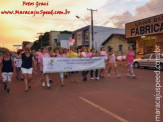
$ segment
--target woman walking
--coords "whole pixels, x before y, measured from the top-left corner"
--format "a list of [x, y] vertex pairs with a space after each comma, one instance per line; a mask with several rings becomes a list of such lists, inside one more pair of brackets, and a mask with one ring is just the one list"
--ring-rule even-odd
[[[63, 49], [59, 49], [59, 54], [56, 56], [59, 58], [65, 58], [66, 56], [66, 54], [64, 54]], [[62, 72], [60, 72], [60, 81], [61, 79], [60, 84], [62, 88], [64, 85], [64, 73]]]
[[[87, 56], [87, 50], [85, 46], [83, 46], [80, 54], [80, 58], [86, 58]], [[87, 77], [88, 71], [82, 71], [83, 81], [87, 81]]]
[[[39, 56], [38, 61], [40, 68], [40, 70], [43, 76], [42, 77], [42, 86], [45, 87], [47, 83], [47, 87], [49, 90], [50, 86], [49, 79], [49, 74], [45, 73], [44, 75], [43, 70], [43, 58], [49, 58], [50, 56], [47, 52], [47, 51], [46, 47], [42, 47], [41, 50], [41, 54]], [[46, 82], [45, 83], [45, 81], [46, 81]]]
[[134, 73], [133, 66], [135, 53], [134, 52], [132, 46], [131, 47], [130, 45], [129, 50], [126, 56], [126, 61], [128, 64], [128, 70], [127, 77], [137, 78], [136, 77], [136, 75]]
[[[97, 80], [101, 79], [98, 77], [98, 69], [94, 69], [96, 70], [91, 70], [90, 72], [91, 80], [94, 80], [94, 75], [93, 75], [95, 72], [95, 79]], [[87, 57], [92, 58], [93, 57], [97, 57], [96, 53], [94, 48], [92, 49], [91, 50], [87, 55]]]
[[7, 91], [10, 95], [11, 92], [10, 87], [13, 74], [14, 70], [14, 61], [12, 57], [11, 56], [11, 55], [9, 51], [7, 51], [3, 54], [5, 55], [2, 57], [2, 63], [1, 61], [2, 65], [2, 77], [4, 85], [4, 90], [8, 90]]
[[[76, 51], [74, 46], [70, 46], [70, 50], [67, 54], [67, 57], [70, 58], [77, 58], [78, 56], [78, 55]], [[76, 76], [73, 77], [73, 75], [71, 81], [73, 83], [77, 83], [78, 82], [76, 74], [74, 74], [76, 72], [70, 72]]]
[[[51, 57], [55, 57], [55, 55], [53, 51], [53, 48], [50, 46], [47, 47], [48, 53], [50, 56]], [[49, 74], [49, 82], [52, 83], [54, 82], [52, 80]]]
[[[21, 71], [22, 59], [18, 58], [15, 57], [14, 59], [16, 70], [16, 78], [18, 81], [21, 77], [21, 80], [23, 80], [23, 77]], [[21, 53], [20, 49], [17, 53], [19, 56]]]
[[109, 64], [108, 77], [112, 76], [111, 75], [110, 73], [111, 73], [112, 66], [113, 67], [116, 74], [117, 78], [120, 78], [120, 74], [119, 76], [117, 69], [117, 64], [115, 59], [116, 57], [115, 58], [116, 54], [114, 52], [113, 48], [110, 48], [109, 51]]
[[28, 90], [31, 89], [31, 83], [30, 85], [32, 77], [33, 67], [36, 68], [36, 65], [35, 60], [33, 56], [30, 51], [30, 49], [26, 47], [24, 51], [25, 52], [19, 55], [15, 54], [14, 54], [17, 58], [21, 58], [22, 60], [22, 64], [21, 69], [23, 76], [25, 84], [25, 92], [26, 92], [30, 91]]
[[[105, 61], [108, 59], [108, 55], [107, 52], [106, 52], [104, 47], [101, 47], [101, 52], [100, 50], [99, 56], [104, 57]], [[101, 69], [100, 72], [100, 78], [105, 78], [105, 69]]]

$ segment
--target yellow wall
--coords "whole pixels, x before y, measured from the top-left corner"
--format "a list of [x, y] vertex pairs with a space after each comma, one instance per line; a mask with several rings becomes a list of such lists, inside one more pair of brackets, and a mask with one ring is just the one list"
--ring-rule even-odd
[[123, 53], [125, 56], [128, 50], [129, 44], [127, 42], [123, 41], [116, 37], [113, 37], [109, 40], [108, 41], [104, 46], [105, 49], [108, 53], [108, 46], [112, 47], [113, 49], [114, 47], [114, 51], [116, 54], [120, 54], [121, 56], [121, 52], [119, 52], [119, 45], [123, 45]]

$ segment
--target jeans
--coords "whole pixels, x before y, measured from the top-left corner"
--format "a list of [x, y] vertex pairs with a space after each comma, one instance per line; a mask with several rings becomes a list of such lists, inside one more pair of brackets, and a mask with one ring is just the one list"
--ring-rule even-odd
[[[95, 76], [97, 79], [98, 75], [98, 69], [96, 69], [95, 72]], [[92, 79], [94, 71], [94, 70], [91, 70], [90, 75]]]
[[88, 73], [88, 71], [82, 71], [82, 74], [83, 78], [86, 78]]

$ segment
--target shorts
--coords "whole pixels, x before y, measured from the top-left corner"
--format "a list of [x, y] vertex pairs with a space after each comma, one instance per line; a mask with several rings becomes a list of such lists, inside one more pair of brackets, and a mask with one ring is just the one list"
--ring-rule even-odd
[[64, 73], [62, 72], [60, 72], [60, 78], [64, 78]]
[[2, 72], [2, 78], [4, 83], [8, 81], [9, 82], [11, 82], [12, 77], [13, 73], [14, 72]]
[[16, 71], [19, 72], [21, 71], [21, 67], [16, 67]]
[[33, 68], [28, 68], [30, 69], [25, 68], [21, 68], [22, 74], [32, 74]]

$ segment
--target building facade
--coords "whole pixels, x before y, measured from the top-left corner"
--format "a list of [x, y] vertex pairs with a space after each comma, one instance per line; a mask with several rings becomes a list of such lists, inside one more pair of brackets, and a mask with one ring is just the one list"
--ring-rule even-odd
[[50, 37], [49, 36], [50, 42], [50, 46], [52, 46], [52, 48], [57, 47], [55, 46], [59, 46], [63, 48], [69, 48], [69, 44], [68, 39], [69, 37], [73, 37], [72, 36], [71, 32], [67, 31], [51, 31], [49, 35]]
[[158, 15], [151, 17], [147, 18], [132, 22], [128, 23], [125, 25], [126, 33], [126, 37], [128, 41], [128, 42], [132, 42], [136, 43], [135, 45], [137, 58], [139, 58], [146, 54], [151, 53], [152, 53], [156, 50], [156, 46], [159, 46], [160, 49], [163, 50], [163, 14], [159, 15]]
[[[93, 44], [95, 49], [99, 51], [101, 47], [101, 44], [113, 33], [125, 34], [125, 30], [123, 29], [114, 28], [106, 27], [98, 26], [94, 26], [94, 40]], [[75, 44], [78, 48], [79, 47], [83, 45], [87, 46], [91, 48], [92, 48], [92, 44], [91, 39], [92, 41], [91, 30], [91, 26], [88, 26], [81, 28], [72, 32], [72, 39], [73, 37], [76, 41]]]
[[109, 49], [112, 48], [113, 48], [115, 53], [119, 55], [125, 55], [127, 53], [128, 49], [128, 48], [130, 45], [131, 44], [127, 43], [127, 38], [126, 40], [125, 34], [113, 34], [105, 40], [102, 44], [107, 52], [109, 52]]

